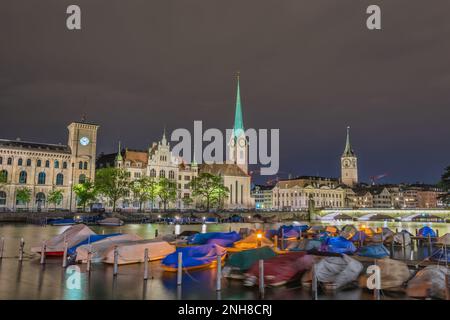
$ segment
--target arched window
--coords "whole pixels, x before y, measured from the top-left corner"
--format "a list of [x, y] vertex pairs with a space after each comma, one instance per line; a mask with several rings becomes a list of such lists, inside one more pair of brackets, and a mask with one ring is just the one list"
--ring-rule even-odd
[[23, 165], [23, 161], [22, 158], [19, 158], [18, 161], [18, 165], [21, 166]]
[[174, 171], [170, 170], [172, 171], [169, 171], [169, 179], [174, 179], [175, 176]]
[[7, 198], [6, 192], [2, 191], [0, 191], [0, 206], [2, 206], [6, 205], [6, 196]]
[[45, 165], [45, 167], [49, 168], [50, 166], [50, 161], [48, 160], [46, 160]]
[[0, 165], [4, 164], [3, 163], [3, 157], [0, 157]]
[[28, 167], [31, 166], [31, 159], [27, 159], [26, 164]]
[[165, 171], [164, 170], [160, 170], [159, 175], [160, 178], [165, 178]]
[[6, 183], [8, 179], [8, 172], [6, 170], [2, 170], [1, 172], [0, 170], [0, 182]]
[[57, 173], [56, 180], [56, 185], [59, 185], [60, 186], [64, 184], [64, 175], [60, 173], [58, 175]]
[[81, 160], [79, 163], [79, 169], [82, 170], [83, 168], [83, 163]]
[[84, 167], [83, 165], [84, 170], [87, 170], [88, 168], [88, 163], [86, 162], [84, 162]]
[[155, 169], [151, 169], [150, 172], [150, 177], [156, 177], [156, 173]]
[[82, 173], [79, 177], [79, 181], [80, 185], [81, 183], [85, 183], [86, 181], [86, 176], [83, 174]]
[[39, 159], [38, 158], [36, 165], [37, 167], [41, 167], [42, 165], [42, 161]]
[[40, 192], [36, 194], [36, 205], [39, 207], [45, 206], [46, 197], [44, 193]]
[[12, 159], [10, 156], [7, 160], [7, 165], [12, 165]]
[[19, 175], [19, 183], [22, 184], [26, 184], [27, 182], [27, 172], [25, 171], [21, 171]]
[[38, 184], [42, 185], [45, 184], [46, 180], [46, 174], [44, 172], [40, 172], [38, 175]]
[[67, 162], [63, 162], [63, 169], [67, 169]]
[[60, 161], [56, 160], [54, 162], [54, 168], [57, 169], [59, 168], [59, 162]]

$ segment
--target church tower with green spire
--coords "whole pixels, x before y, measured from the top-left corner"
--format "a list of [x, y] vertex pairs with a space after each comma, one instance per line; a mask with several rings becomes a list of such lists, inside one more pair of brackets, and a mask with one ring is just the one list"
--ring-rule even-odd
[[347, 132], [346, 143], [344, 151], [341, 157], [341, 182], [346, 185], [350, 187], [354, 187], [358, 182], [358, 178], [357, 159], [356, 155], [352, 148], [350, 141], [350, 127], [347, 127]]
[[243, 122], [242, 110], [240, 92], [240, 76], [238, 72], [237, 77], [237, 88], [235, 108], [235, 116], [233, 130], [228, 146], [229, 150], [228, 151], [228, 163], [233, 163], [237, 165], [248, 175], [248, 142], [245, 133]]

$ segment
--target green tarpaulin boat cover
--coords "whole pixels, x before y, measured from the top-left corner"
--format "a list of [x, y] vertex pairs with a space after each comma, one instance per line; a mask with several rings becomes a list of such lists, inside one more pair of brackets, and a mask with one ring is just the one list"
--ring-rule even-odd
[[260, 248], [248, 250], [243, 251], [232, 254], [227, 261], [226, 266], [238, 268], [241, 270], [246, 270], [250, 268], [254, 263], [261, 259], [265, 260], [276, 256], [276, 253], [269, 247], [265, 246]]

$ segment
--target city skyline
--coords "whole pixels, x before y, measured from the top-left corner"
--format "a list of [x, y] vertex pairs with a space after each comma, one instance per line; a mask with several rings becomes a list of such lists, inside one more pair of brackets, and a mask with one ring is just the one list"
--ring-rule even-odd
[[[98, 5], [80, 0], [84, 11], [83, 29], [77, 33], [58, 27], [63, 18], [57, 12], [65, 12], [65, 6], [44, 0], [34, 13], [23, 9], [24, 4], [8, 1], [1, 3], [0, 34], [5, 41], [5, 50], [0, 51], [0, 108], [9, 118], [0, 128], [0, 138], [65, 143], [65, 125], [86, 115], [88, 121], [100, 124], [98, 152], [114, 152], [120, 139], [129, 148], [145, 149], [162, 134], [163, 129], [190, 128], [194, 120], [203, 120], [206, 126], [224, 129], [232, 127], [235, 91], [234, 72], [241, 70], [241, 92], [245, 126], [250, 128], [280, 128], [280, 168], [283, 176], [304, 174], [339, 177], [340, 159], [345, 143], [345, 127], [351, 125], [353, 147], [358, 155], [360, 180], [369, 182], [371, 176], [389, 174], [379, 182], [437, 182], [450, 160], [448, 119], [450, 115], [450, 71], [446, 63], [450, 46], [444, 37], [449, 28], [443, 7], [429, 7], [423, 2], [386, 3], [382, 7], [389, 13], [383, 21], [383, 30], [373, 34], [364, 27], [366, 5], [343, 0], [337, 7], [321, 0], [314, 3], [300, 3], [292, 1], [276, 6], [267, 1], [231, 2], [215, 5], [202, 3], [200, 13], [188, 4], [168, 2], [141, 3], [135, 6], [121, 3], [122, 15], [100, 0]], [[413, 26], [407, 21], [413, 15], [420, 17]], [[408, 4], [408, 15], [402, 9]], [[112, 16], [121, 22], [113, 24]], [[19, 11], [22, 19], [15, 19]], [[437, 28], [443, 32], [432, 32]]]

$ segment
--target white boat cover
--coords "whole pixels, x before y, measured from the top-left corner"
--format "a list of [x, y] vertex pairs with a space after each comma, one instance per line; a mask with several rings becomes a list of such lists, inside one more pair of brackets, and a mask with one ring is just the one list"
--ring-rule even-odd
[[97, 222], [100, 225], [123, 225], [124, 223], [123, 221], [118, 218], [110, 217], [112, 218], [106, 218], [101, 220]]
[[428, 266], [422, 270], [418, 271], [414, 278], [408, 282], [407, 292], [408, 296], [418, 298], [434, 297], [436, 298], [445, 299], [446, 287], [445, 280], [445, 276], [447, 272], [447, 268], [444, 266], [439, 266], [435, 265], [433, 266]]
[[[72, 247], [85, 240], [90, 236], [97, 234], [84, 224], [77, 224], [68, 228], [62, 233], [58, 235], [46, 242], [46, 252], [60, 252], [64, 251], [64, 242], [68, 242], [67, 243], [68, 248]], [[30, 251], [40, 253], [41, 251], [41, 245], [36, 247], [32, 247]]]
[[359, 275], [363, 269], [363, 265], [358, 261], [344, 254], [342, 257], [326, 257], [320, 260], [315, 266], [315, 273], [317, 278], [319, 282], [326, 283], [333, 283], [337, 289], [338, 289], [358, 279]]
[[[149, 261], [161, 259], [174, 252], [175, 252], [175, 246], [172, 245], [165, 241], [162, 241], [158, 239], [152, 239], [150, 240], [142, 240], [126, 243], [119, 244], [117, 247], [118, 249], [118, 265], [125, 264], [144, 262], [144, 251], [148, 247]], [[114, 247], [110, 247], [105, 254], [103, 262], [111, 264], [115, 263], [114, 262]]]
[[442, 236], [437, 239], [437, 243], [440, 244], [449, 246], [450, 244], [450, 233], [446, 233], [446, 234]]
[[108, 250], [115, 245], [119, 245], [125, 243], [132, 243], [135, 241], [142, 240], [142, 238], [136, 235], [132, 234], [123, 234], [113, 237], [109, 237], [91, 244], [87, 244], [80, 246], [76, 250], [76, 261], [79, 262], [86, 263], [87, 261], [89, 250], [91, 250], [91, 262], [95, 263], [103, 261]]
[[[400, 288], [407, 282], [411, 275], [409, 270], [407, 266], [404, 262], [398, 260], [394, 260], [389, 258], [384, 258], [382, 259], [377, 259], [377, 264], [380, 268], [381, 274], [381, 289], [385, 290], [394, 289]], [[367, 287], [367, 281], [368, 275], [363, 275], [360, 279], [360, 286], [364, 288]]]
[[393, 239], [395, 244], [406, 245], [406, 246], [411, 245], [412, 241], [411, 239], [411, 235], [407, 232], [397, 232], [399, 233], [395, 233]]

